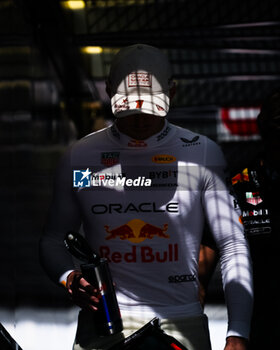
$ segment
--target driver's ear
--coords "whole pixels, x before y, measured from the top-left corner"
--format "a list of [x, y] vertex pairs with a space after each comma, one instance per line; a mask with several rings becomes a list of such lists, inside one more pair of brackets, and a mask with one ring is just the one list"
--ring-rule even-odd
[[171, 86], [169, 90], [169, 95], [170, 101], [173, 99], [176, 93], [177, 86], [175, 81], [172, 81]]
[[107, 94], [109, 97], [110, 99], [111, 97], [111, 93], [112, 93], [110, 84], [109, 80], [106, 80], [106, 89], [105, 89]]

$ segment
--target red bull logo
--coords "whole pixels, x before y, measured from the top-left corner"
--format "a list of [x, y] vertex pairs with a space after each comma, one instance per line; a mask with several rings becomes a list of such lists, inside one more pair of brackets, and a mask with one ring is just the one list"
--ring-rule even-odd
[[128, 240], [133, 243], [140, 243], [147, 239], [153, 239], [154, 237], [165, 238], [169, 238], [169, 235], [165, 233], [168, 229], [168, 224], [164, 224], [162, 228], [145, 222], [139, 219], [134, 219], [119, 227], [111, 229], [108, 225], [104, 226], [106, 231], [108, 235], [105, 240], [117, 239], [124, 240]]
[[232, 185], [234, 185], [238, 183], [247, 182], [249, 182], [249, 179], [248, 168], [245, 168], [242, 172], [234, 176], [231, 181], [232, 181]]
[[99, 251], [100, 255], [108, 260], [108, 262], [119, 263], [123, 262], [130, 263], [135, 263], [139, 262], [146, 263], [152, 263], [156, 262], [160, 263], [169, 262], [173, 262], [178, 261], [178, 255], [179, 257], [178, 248], [178, 244], [168, 244], [167, 248], [160, 251], [156, 250], [151, 247], [147, 246], [138, 246], [134, 245], [129, 248], [131, 250], [126, 252], [114, 251], [108, 246], [101, 246]]
[[[142, 246], [132, 245], [129, 249], [131, 250], [124, 252], [114, 251], [108, 246], [100, 246], [100, 255], [105, 258], [110, 262], [119, 263], [124, 261], [128, 263], [134, 263], [138, 262], [147, 263], [160, 262], [158, 263], [178, 261], [178, 244], [168, 244], [166, 247], [158, 251], [149, 246]], [[156, 237], [162, 239], [168, 239], [171, 237], [166, 233], [168, 229], [168, 224], [165, 224], [161, 227], [150, 224], [138, 219], [134, 219], [127, 222], [127, 223], [116, 228], [111, 228], [107, 225], [104, 226], [107, 233], [106, 240], [119, 239], [124, 241], [127, 240], [135, 244], [141, 243], [146, 240], [150, 240]]]

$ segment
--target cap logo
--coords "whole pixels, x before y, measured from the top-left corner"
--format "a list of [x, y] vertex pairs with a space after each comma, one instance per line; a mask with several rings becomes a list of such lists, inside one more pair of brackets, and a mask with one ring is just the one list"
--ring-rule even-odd
[[138, 109], [142, 108], [142, 106], [144, 102], [144, 100], [139, 100], [135, 101], [136, 103], [136, 109]]
[[115, 103], [114, 106], [114, 107], [116, 111], [116, 112], [120, 112], [123, 111], [128, 110], [130, 109], [129, 102], [127, 98], [125, 98], [125, 100], [124, 98], [120, 104], [119, 103]]
[[161, 111], [165, 111], [164, 108], [157, 104], [156, 105], [156, 106], [158, 110], [158, 111], [163, 112]]
[[152, 77], [150, 73], [144, 72], [133, 72], [128, 75], [128, 87], [152, 87]]

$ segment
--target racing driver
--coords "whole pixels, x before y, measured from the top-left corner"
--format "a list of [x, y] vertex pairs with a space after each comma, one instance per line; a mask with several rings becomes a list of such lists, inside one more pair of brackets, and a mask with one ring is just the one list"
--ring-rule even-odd
[[124, 337], [136, 330], [154, 317], [160, 318], [162, 330], [176, 338], [190, 350], [211, 350], [207, 318], [204, 314], [199, 299], [198, 261], [204, 221], [209, 225], [219, 251], [224, 290], [228, 312], [228, 326], [225, 350], [247, 350], [253, 298], [250, 258], [239, 215], [233, 205], [233, 200], [226, 187], [224, 177], [225, 162], [219, 147], [206, 137], [169, 123], [166, 118], [175, 89], [168, 60], [160, 50], [148, 45], [137, 44], [121, 49], [114, 59], [111, 67], [107, 84], [107, 92], [111, 99], [112, 111], [116, 118], [113, 125], [84, 137], [71, 147], [62, 158], [56, 174], [54, 196], [40, 244], [41, 263], [52, 280], [65, 286], [73, 301], [82, 308], [79, 317], [74, 349], [107, 349], [119, 339], [119, 334], [100, 338], [94, 333], [91, 315], [98, 309], [98, 290], [84, 279], [62, 243], [67, 232], [82, 230], [92, 249], [108, 260], [116, 287], [116, 291], [124, 326]]

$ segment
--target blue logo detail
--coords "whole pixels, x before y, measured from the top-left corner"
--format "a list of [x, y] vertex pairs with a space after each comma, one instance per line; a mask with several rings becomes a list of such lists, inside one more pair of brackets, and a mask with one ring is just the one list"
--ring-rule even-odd
[[91, 185], [91, 172], [88, 167], [86, 170], [73, 170], [73, 187], [79, 188], [90, 187]]

